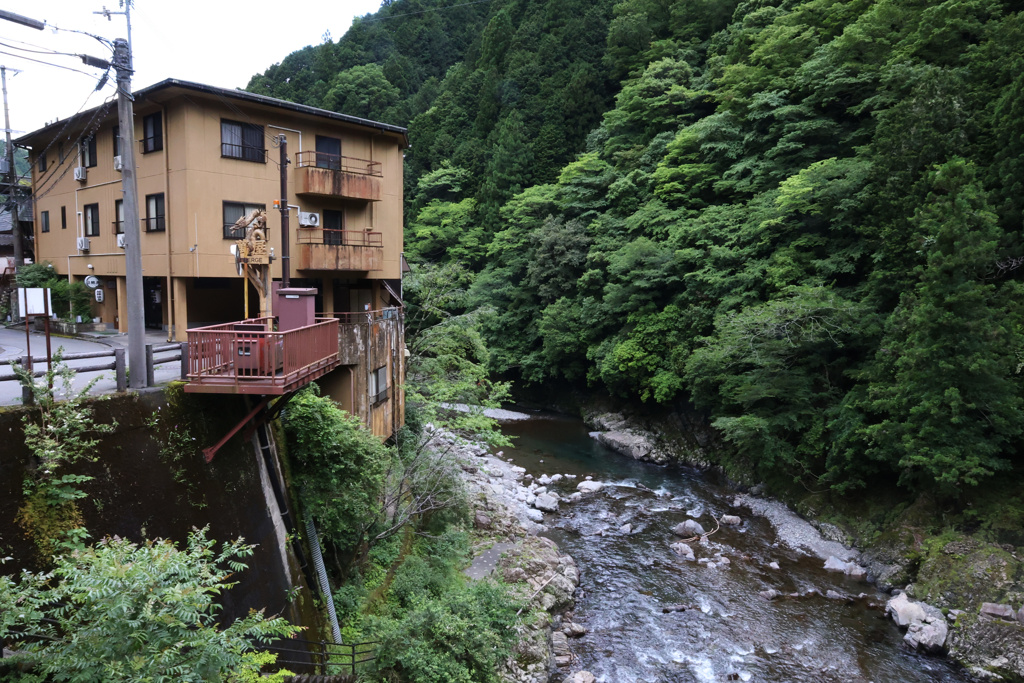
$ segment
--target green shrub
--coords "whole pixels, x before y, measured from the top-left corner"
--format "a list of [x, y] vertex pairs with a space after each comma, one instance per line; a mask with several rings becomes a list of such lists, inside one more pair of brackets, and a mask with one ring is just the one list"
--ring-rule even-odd
[[[428, 591], [413, 592], [410, 585], [405, 589], [412, 605], [400, 618], [388, 617], [369, 618], [368, 622], [381, 644], [377, 662], [381, 680], [400, 680], [412, 683], [488, 683], [499, 680], [497, 672], [503, 662], [511, 653], [511, 647], [516, 637], [513, 628], [519, 606], [503, 586], [482, 580], [460, 588], [452, 587], [436, 597], [427, 595]], [[414, 562], [410, 569], [410, 579], [430, 565], [425, 562]]]

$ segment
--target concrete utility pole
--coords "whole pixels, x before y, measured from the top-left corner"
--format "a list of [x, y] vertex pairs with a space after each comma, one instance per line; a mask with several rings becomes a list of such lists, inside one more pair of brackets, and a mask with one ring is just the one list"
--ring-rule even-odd
[[[15, 168], [14, 151], [12, 143], [7, 97], [6, 78], [6, 66], [0, 66], [0, 80], [2, 80], [2, 87], [4, 111], [4, 119], [6, 138], [6, 157], [8, 165], [9, 180], [8, 199], [11, 215], [13, 244], [14, 248], [15, 270], [16, 274], [24, 263], [22, 231], [19, 222], [17, 198], [16, 194], [17, 180], [17, 173]], [[12, 311], [14, 320], [18, 318], [18, 304], [17, 297], [12, 297]]]
[[281, 217], [282, 261], [282, 287], [286, 289], [290, 288], [290, 249], [289, 214], [287, 184], [287, 142], [285, 134], [279, 134], [280, 156], [280, 184], [281, 198], [280, 203]]
[[145, 319], [144, 312], [139, 209], [136, 173], [133, 98], [131, 91], [131, 59], [127, 40], [117, 38], [114, 42], [114, 64], [117, 74], [118, 106], [120, 149], [122, 156], [122, 180], [125, 244], [127, 310], [128, 314], [128, 356], [130, 372], [129, 387], [137, 389], [146, 386], [144, 331]]

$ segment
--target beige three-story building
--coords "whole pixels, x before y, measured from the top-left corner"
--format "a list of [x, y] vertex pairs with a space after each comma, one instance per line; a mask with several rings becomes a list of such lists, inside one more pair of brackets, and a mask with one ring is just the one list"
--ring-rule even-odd
[[[281, 213], [275, 204], [281, 197], [280, 135], [286, 136], [289, 162], [286, 166], [291, 287], [316, 288], [316, 314], [341, 318], [341, 369], [324, 380], [349, 411], [363, 416], [379, 435], [388, 436], [400, 421], [403, 406], [392, 405], [400, 392], [386, 392], [404, 373], [404, 343], [401, 339], [401, 281], [403, 269], [403, 150], [409, 145], [403, 128], [240, 91], [169, 79], [135, 92], [135, 141], [119, 140], [116, 104], [112, 102], [47, 126], [16, 140], [29, 151], [35, 201], [34, 230], [36, 261], [50, 263], [61, 276], [98, 285], [93, 310], [94, 320], [125, 333], [129, 316], [144, 316], [146, 327], [166, 330], [169, 339], [186, 341], [188, 329], [259, 316], [258, 293], [249, 285], [248, 299], [232, 247], [243, 235], [234, 222], [257, 207], [267, 211], [267, 239], [274, 254], [269, 276], [280, 281], [282, 270]], [[125, 222], [120, 168], [129, 149], [134, 151], [137, 169], [144, 298], [143, 311], [127, 310], [124, 245]]]

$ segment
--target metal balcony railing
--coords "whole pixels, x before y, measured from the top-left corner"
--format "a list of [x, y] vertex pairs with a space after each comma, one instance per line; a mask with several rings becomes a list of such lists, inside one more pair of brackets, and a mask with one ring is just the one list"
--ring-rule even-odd
[[378, 177], [382, 177], [382, 167], [381, 162], [314, 151], [302, 151], [297, 154], [297, 167], [312, 167]]
[[317, 318], [315, 324], [283, 332], [272, 331], [273, 318], [257, 318], [188, 330], [188, 392], [268, 394], [281, 394], [298, 388], [325, 374], [338, 364], [339, 338], [339, 322], [333, 319]]

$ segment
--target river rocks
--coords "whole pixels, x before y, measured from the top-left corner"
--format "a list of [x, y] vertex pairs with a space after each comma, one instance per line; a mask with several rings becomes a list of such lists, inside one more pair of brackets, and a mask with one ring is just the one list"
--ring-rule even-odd
[[562, 624], [562, 631], [567, 636], [571, 638], [577, 638], [581, 637], [587, 633], [586, 628], [580, 624], [569, 621]]
[[867, 571], [855, 562], [843, 562], [834, 556], [830, 556], [823, 566], [825, 570], [830, 571], [841, 572], [853, 578], [865, 578]]
[[636, 460], [652, 462], [658, 464], [666, 464], [673, 460], [670, 453], [657, 445], [657, 435], [628, 422], [622, 415], [611, 413], [590, 417], [588, 422], [599, 430], [593, 433], [599, 442], [621, 454], [631, 457]]
[[850, 549], [837, 542], [825, 540], [815, 528], [779, 501], [740, 494], [735, 498], [734, 505], [749, 508], [753, 513], [766, 518], [773, 526], [781, 541], [789, 547], [818, 557], [824, 560], [832, 556], [844, 561], [851, 561], [858, 557], [857, 551]]
[[593, 481], [588, 476], [588, 479], [579, 483], [577, 486], [577, 490], [583, 493], [592, 493], [600, 491], [603, 487], [603, 483], [598, 481]]
[[924, 603], [911, 601], [904, 592], [888, 600], [885, 612], [893, 617], [898, 626], [908, 628], [903, 640], [908, 646], [933, 654], [939, 654], [945, 650], [949, 631], [945, 618], [940, 610]]
[[721, 524], [725, 525], [734, 526], [739, 525], [743, 522], [739, 516], [731, 515], [724, 515], [721, 519]]
[[1017, 615], [1017, 618], [1020, 623], [1024, 624], [1024, 606], [1022, 606]]
[[669, 545], [673, 552], [684, 559], [691, 561], [695, 561], [695, 555], [693, 549], [688, 543], [678, 542]]
[[957, 621], [957, 625], [949, 633], [949, 656], [962, 664], [981, 680], [1024, 680], [1024, 629], [1020, 625], [993, 618], [979, 618], [965, 613]]
[[551, 484], [554, 484], [559, 482], [563, 479], [563, 475], [561, 474], [555, 474], [551, 476], [549, 480]]
[[911, 623], [904, 637], [904, 642], [912, 648], [921, 650], [930, 654], [942, 654], [945, 650], [949, 629], [940, 612], [938, 616], [933, 615], [926, 617], [923, 621]]
[[998, 618], [1008, 621], [1017, 621], [1017, 614], [1010, 605], [991, 603], [986, 602], [981, 605], [980, 614], [984, 616]]
[[537, 497], [533, 504], [535, 508], [545, 512], [557, 512], [559, 508], [559, 499], [555, 495], [544, 493]]
[[768, 601], [776, 600], [781, 594], [777, 590], [773, 589], [767, 589], [759, 592], [760, 597]]
[[632, 525], [628, 523], [619, 528], [619, 532], [623, 534], [628, 535], [632, 533]]
[[569, 648], [567, 635], [560, 631], [556, 631], [551, 634], [552, 650], [557, 667], [563, 667], [568, 666], [572, 663], [573, 655]]
[[568, 683], [595, 683], [596, 679], [594, 675], [587, 671], [582, 671], [575, 673]]
[[695, 520], [689, 519], [677, 525], [672, 529], [672, 533], [681, 537], [688, 538], [698, 536], [703, 536], [706, 532], [700, 523]]
[[909, 599], [905, 593], [901, 593], [887, 601], [886, 613], [892, 616], [897, 625], [901, 627], [908, 627], [913, 621], [923, 621], [926, 615], [924, 608], [923, 603], [914, 602]]
[[480, 529], [487, 529], [491, 528], [492, 523], [491, 518], [484, 514], [477, 512], [474, 518], [474, 524], [475, 528]]
[[535, 523], [540, 524], [544, 522], [544, 516], [542, 511], [534, 508], [530, 508], [525, 510], [525, 514], [528, 519]]

